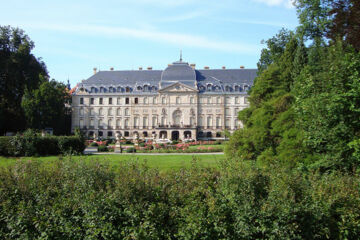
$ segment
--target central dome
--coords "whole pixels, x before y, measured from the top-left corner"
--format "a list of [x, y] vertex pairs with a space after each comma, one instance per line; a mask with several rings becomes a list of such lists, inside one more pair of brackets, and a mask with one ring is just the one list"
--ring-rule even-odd
[[188, 85], [192, 87], [196, 87], [196, 74], [195, 70], [186, 62], [178, 61], [170, 65], [163, 71], [161, 76], [160, 87], [163, 88], [168, 86], [176, 82], [180, 82], [184, 84]]

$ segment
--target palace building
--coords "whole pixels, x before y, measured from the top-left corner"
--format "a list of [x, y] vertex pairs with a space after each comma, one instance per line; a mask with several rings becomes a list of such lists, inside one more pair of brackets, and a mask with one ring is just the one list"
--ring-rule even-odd
[[98, 71], [94, 67], [94, 75], [78, 84], [72, 93], [72, 130], [78, 127], [89, 136], [105, 137], [114, 137], [118, 134], [126, 138], [132, 139], [138, 137], [146, 139], [169, 139], [173, 140], [198, 139], [223, 139], [225, 130], [232, 132], [238, 128], [242, 127], [242, 123], [237, 119], [238, 111], [248, 107], [247, 94], [253, 83], [257, 70], [240, 68], [236, 69], [210, 69], [206, 67], [202, 69], [196, 69], [194, 64], [189, 64], [181, 59], [169, 65], [165, 70], [152, 70], [151, 66], [146, 69], [120, 71], [116, 71], [112, 68], [108, 71]]

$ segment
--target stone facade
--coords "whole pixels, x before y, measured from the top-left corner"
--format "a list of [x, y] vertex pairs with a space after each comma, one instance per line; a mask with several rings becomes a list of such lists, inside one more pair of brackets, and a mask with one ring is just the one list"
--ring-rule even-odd
[[[197, 139], [220, 139], [224, 137], [223, 133], [226, 128], [231, 132], [243, 125], [237, 118], [237, 113], [248, 106], [247, 97], [247, 92], [250, 88], [256, 75], [256, 69], [249, 74], [244, 74], [245, 69], [227, 70], [221, 68], [217, 71], [232, 71], [231, 75], [223, 75], [232, 81], [218, 80], [220, 73], [213, 70], [215, 77], [211, 77], [211, 72], [199, 71], [185, 62], [179, 61], [168, 66], [164, 71], [152, 70], [122, 71], [100, 71], [78, 85], [72, 96], [72, 130], [79, 126], [88, 136], [107, 137], [115, 138], [117, 133], [126, 138], [133, 139], [137, 137], [147, 139], [170, 139], [174, 140]], [[233, 79], [237, 75], [241, 78], [248, 77], [251, 79]]]

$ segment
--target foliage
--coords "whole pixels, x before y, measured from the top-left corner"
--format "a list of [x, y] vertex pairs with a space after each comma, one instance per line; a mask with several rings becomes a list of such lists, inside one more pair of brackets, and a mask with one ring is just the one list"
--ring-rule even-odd
[[26, 119], [28, 127], [36, 129], [43, 129], [47, 127], [53, 128], [55, 134], [64, 134], [67, 132], [66, 125], [66, 118], [67, 110], [64, 104], [69, 100], [69, 96], [66, 90], [66, 86], [64, 84], [54, 81], [55, 80], [49, 81], [43, 80], [38, 89], [30, 90], [26, 89], [21, 103]]
[[137, 150], [133, 147], [128, 147], [130, 148], [126, 148], [126, 152], [129, 153], [135, 153], [136, 151]]
[[99, 146], [97, 142], [92, 142], [90, 145], [90, 146], [95, 147]]
[[290, 172], [280, 167], [267, 171], [251, 166], [233, 163], [219, 171], [212, 169], [197, 167], [196, 161], [191, 169], [161, 174], [155, 169], [150, 169], [145, 165], [140, 165], [133, 162], [118, 166], [116, 171], [97, 161], [86, 162], [82, 161], [60, 160], [50, 168], [44, 169], [36, 162], [19, 162], [8, 168], [0, 168], [0, 238], [5, 239], [35, 239], [39, 238], [58, 239], [284, 239], [356, 239], [360, 233], [360, 195], [358, 189], [360, 182], [358, 177], [345, 175]]
[[19, 130], [25, 129], [25, 124], [23, 112], [21, 106], [21, 102], [25, 89], [31, 91], [38, 88], [39, 86], [45, 79], [40, 76], [47, 76], [47, 71], [44, 63], [39, 59], [34, 56], [31, 52], [34, 47], [34, 43], [30, 39], [21, 29], [8, 26], [0, 26], [0, 131], [1, 135], [7, 131], [11, 131], [15, 132]]
[[85, 148], [85, 145], [82, 139], [77, 136], [42, 136], [34, 130], [29, 129], [23, 133], [23, 135], [18, 134], [13, 137], [4, 137], [0, 138], [0, 155], [7, 156], [44, 156], [48, 155], [71, 154], [82, 154]]
[[98, 152], [108, 152], [109, 150], [107, 146], [105, 145], [101, 145], [99, 146], [98, 147]]

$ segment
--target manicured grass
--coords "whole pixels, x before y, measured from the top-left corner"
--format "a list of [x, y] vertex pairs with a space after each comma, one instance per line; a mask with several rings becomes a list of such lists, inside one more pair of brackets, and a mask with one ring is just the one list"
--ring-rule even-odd
[[[73, 159], [84, 159], [87, 161], [94, 161], [96, 160], [104, 163], [108, 163], [110, 167], [116, 167], [127, 162], [137, 162], [141, 164], [145, 162], [149, 167], [153, 168], [157, 168], [161, 171], [176, 170], [185, 167], [190, 167], [194, 158], [197, 165], [204, 167], [217, 167], [220, 161], [225, 159], [225, 155], [218, 155], [210, 154], [208, 155], [198, 155], [194, 156], [190, 155], [133, 155], [135, 156], [127, 155], [100, 155], [78, 156], [72, 156]], [[16, 163], [16, 161], [38, 161], [42, 164], [44, 164], [44, 167], [49, 166], [55, 162], [60, 157], [56, 156], [51, 156], [47, 157], [33, 157], [11, 158], [0, 157], [0, 167], [5, 167]]]
[[189, 149], [197, 149], [199, 147], [203, 147], [207, 148], [209, 147], [218, 149], [219, 148], [224, 149], [225, 145], [226, 144], [215, 144], [211, 145], [201, 145], [189, 146]]

